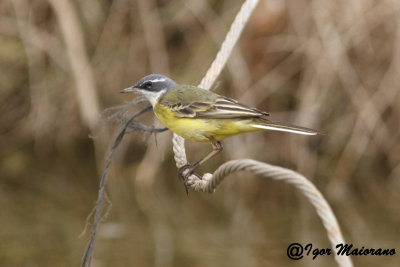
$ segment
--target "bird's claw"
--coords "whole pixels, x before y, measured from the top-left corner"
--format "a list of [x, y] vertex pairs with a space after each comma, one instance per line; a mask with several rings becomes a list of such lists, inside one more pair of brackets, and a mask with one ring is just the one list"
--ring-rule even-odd
[[189, 163], [186, 164], [178, 169], [178, 178], [183, 181], [185, 181], [193, 172], [193, 166]]
[[201, 178], [198, 174], [194, 173], [195, 166], [189, 163], [186, 164], [178, 169], [178, 178], [183, 181], [187, 195], [188, 195], [188, 190], [190, 186], [189, 181], [189, 177], [192, 175], [196, 175], [200, 180]]

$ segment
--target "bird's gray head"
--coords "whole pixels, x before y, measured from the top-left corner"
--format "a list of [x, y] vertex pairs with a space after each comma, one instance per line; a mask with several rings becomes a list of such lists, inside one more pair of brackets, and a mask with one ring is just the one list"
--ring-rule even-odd
[[177, 86], [177, 83], [168, 77], [160, 74], [151, 74], [146, 76], [139, 80], [136, 84], [131, 87], [122, 90], [121, 93], [139, 92], [146, 97], [153, 106], [157, 103], [160, 97], [170, 90]]

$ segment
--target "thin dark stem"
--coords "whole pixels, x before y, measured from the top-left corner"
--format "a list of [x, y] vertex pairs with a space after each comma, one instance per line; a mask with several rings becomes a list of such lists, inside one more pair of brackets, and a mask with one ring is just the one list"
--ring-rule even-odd
[[108, 157], [106, 163], [100, 182], [96, 207], [96, 210], [93, 223], [93, 226], [90, 239], [84, 253], [81, 264], [82, 267], [91, 266], [94, 244], [95, 240], [100, 221], [101, 221], [101, 214], [103, 206], [103, 202], [104, 190], [107, 176], [109, 167], [111, 163], [112, 158], [118, 146], [121, 142], [126, 132], [130, 125], [134, 120], [136, 118], [140, 115], [152, 109], [151, 105], [147, 106], [130, 117], [130, 119], [126, 121], [123, 127], [117, 137], [112, 147]]
[[135, 132], [140, 130], [153, 133], [158, 133], [163, 132], [169, 129], [165, 127], [163, 128], [156, 128], [153, 126], [148, 126], [140, 122], [136, 121], [135, 121], [130, 125], [129, 126], [129, 130], [126, 131], [126, 133], [130, 133]]

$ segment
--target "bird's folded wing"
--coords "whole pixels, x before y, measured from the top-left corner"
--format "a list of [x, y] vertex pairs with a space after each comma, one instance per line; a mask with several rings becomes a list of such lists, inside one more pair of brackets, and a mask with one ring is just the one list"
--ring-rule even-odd
[[169, 107], [175, 114], [177, 117], [198, 118], [218, 119], [239, 118], [253, 118], [257, 117], [268, 116], [269, 114], [254, 108], [250, 108], [240, 103], [235, 100], [225, 97], [219, 97], [213, 101], [192, 102], [186, 104], [180, 103], [174, 104], [170, 104]]

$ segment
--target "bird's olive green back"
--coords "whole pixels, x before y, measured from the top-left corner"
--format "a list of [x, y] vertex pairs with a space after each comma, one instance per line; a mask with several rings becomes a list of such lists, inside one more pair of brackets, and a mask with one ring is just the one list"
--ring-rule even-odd
[[179, 85], [174, 88], [165, 94], [160, 100], [160, 104], [171, 106], [179, 103], [183, 105], [183, 106], [189, 104], [193, 102], [202, 102], [211, 103], [215, 102], [219, 95], [212, 92], [195, 86], [187, 85]]

